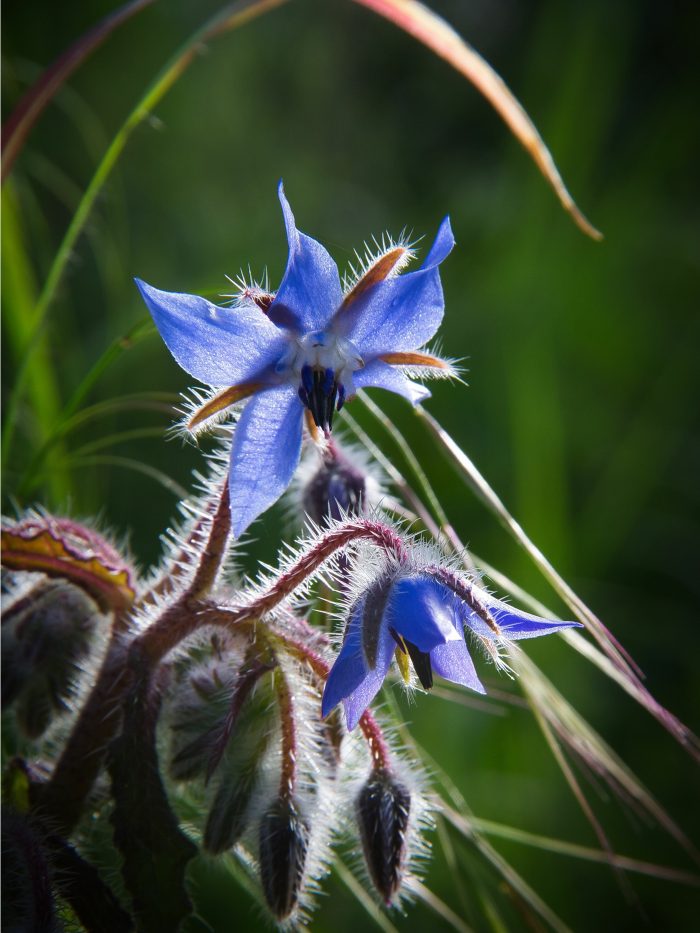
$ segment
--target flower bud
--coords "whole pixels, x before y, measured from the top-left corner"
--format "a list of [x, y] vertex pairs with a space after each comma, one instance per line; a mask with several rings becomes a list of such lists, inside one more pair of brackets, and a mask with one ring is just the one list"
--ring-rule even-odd
[[181, 781], [201, 778], [206, 785], [213, 779], [218, 783], [209, 808], [203, 838], [204, 848], [212, 854], [219, 854], [233, 847], [248, 827], [268, 746], [275, 729], [272, 722], [273, 706], [270, 678], [265, 676], [271, 668], [264, 658], [249, 658], [242, 666], [234, 653], [224, 653], [219, 659], [193, 666], [181, 682], [170, 707], [171, 748], [170, 773], [175, 780]]
[[124, 558], [105, 538], [90, 528], [67, 518], [59, 518], [46, 513], [29, 512], [15, 523], [2, 521], [2, 564], [5, 568], [23, 571], [40, 571], [48, 576], [67, 580], [89, 593], [103, 611], [122, 611], [131, 605], [135, 596], [135, 573]]
[[4, 614], [2, 630], [2, 705], [15, 704], [18, 724], [30, 738], [37, 738], [45, 731], [54, 713], [67, 711], [81, 662], [88, 654], [93, 633], [100, 615], [97, 606], [85, 592], [68, 582], [43, 580], [9, 607]]
[[279, 797], [262, 817], [259, 832], [259, 857], [262, 887], [268, 906], [277, 920], [282, 921], [289, 917], [297, 904], [303, 878], [309, 835], [309, 827], [299, 814], [297, 802]]
[[411, 803], [410, 793], [407, 788], [386, 771], [375, 770], [356, 798], [356, 814], [366, 863], [372, 882], [386, 904], [391, 904], [400, 887], [402, 879], [402, 870], [406, 852], [406, 839]]
[[323, 455], [322, 463], [303, 489], [302, 498], [303, 508], [314, 522], [321, 524], [330, 518], [337, 521], [344, 514], [356, 515], [364, 513], [367, 491], [367, 475], [349, 459], [334, 441], [330, 441]]

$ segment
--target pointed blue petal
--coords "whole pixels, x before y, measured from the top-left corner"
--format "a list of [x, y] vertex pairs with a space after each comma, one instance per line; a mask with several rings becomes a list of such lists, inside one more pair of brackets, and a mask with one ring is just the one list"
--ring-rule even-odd
[[581, 623], [570, 621], [548, 620], [516, 609], [508, 604], [495, 600], [491, 607], [491, 613], [502, 631], [503, 636], [512, 640], [520, 640], [550, 634], [567, 628], [582, 627]]
[[375, 668], [369, 671], [367, 676], [357, 689], [348, 695], [343, 702], [346, 718], [347, 727], [350, 732], [354, 729], [363, 713], [371, 703], [381, 688], [384, 680], [389, 670], [396, 647], [396, 643], [386, 627], [381, 627]]
[[230, 479], [230, 493], [233, 534], [238, 538], [255, 519], [274, 503], [287, 488], [297, 465], [301, 451], [303, 409], [295, 387], [287, 385], [267, 390], [251, 399], [245, 407], [235, 430], [232, 448]]
[[421, 385], [412, 381], [398, 369], [380, 360], [376, 359], [367, 364], [364, 368], [353, 373], [353, 382], [356, 389], [368, 387], [378, 387], [391, 391], [404, 397], [414, 405], [430, 397], [431, 393], [428, 389]]
[[271, 320], [280, 326], [294, 329], [299, 333], [306, 333], [324, 329], [326, 325], [342, 301], [342, 291], [337, 266], [325, 248], [315, 240], [297, 230], [294, 217], [280, 182], [278, 191], [284, 217], [289, 248], [287, 266], [284, 276], [268, 313]]
[[369, 675], [371, 671], [362, 651], [361, 622], [364, 606], [364, 598], [356, 604], [349, 620], [343, 644], [326, 681], [322, 701], [322, 717], [327, 716], [336, 705], [356, 690]]
[[451, 227], [449, 216], [446, 216], [441, 223], [433, 243], [421, 267], [423, 269], [432, 268], [441, 264], [447, 257], [455, 246], [454, 236]]
[[365, 679], [359, 684], [358, 688], [347, 696], [343, 701], [347, 727], [348, 731], [352, 731], [358, 723], [362, 715], [370, 705], [381, 688], [389, 666], [383, 671], [378, 667], [368, 673]]
[[182, 368], [201, 382], [214, 386], [230, 386], [260, 376], [261, 372], [275, 364], [283, 354], [288, 345], [288, 338], [257, 308], [224, 308], [217, 306], [198, 296], [161, 291], [138, 279], [134, 279], [151, 313], [161, 336], [175, 359]]
[[393, 585], [388, 601], [385, 616], [388, 626], [394, 627], [400, 635], [417, 646], [421, 652], [430, 652], [438, 645], [453, 641], [464, 640], [458, 628], [454, 610], [455, 602], [453, 593], [436, 581], [425, 576], [403, 577]]
[[[583, 627], [579, 622], [550, 620], [517, 609], [511, 605], [498, 599], [484, 591], [474, 587], [475, 594], [487, 607], [494, 620], [501, 630], [502, 637], [511, 640], [520, 640], [550, 634], [566, 628]], [[493, 640], [497, 637], [491, 628], [472, 610], [466, 604], [460, 603], [460, 614], [465, 624], [478, 634]]]
[[390, 666], [396, 645], [387, 628], [382, 626], [379, 636], [376, 661], [374, 669], [370, 668], [363, 651], [362, 642], [362, 622], [364, 610], [364, 599], [360, 599], [354, 607], [348, 625], [343, 645], [327, 679], [322, 700], [322, 715], [326, 716], [339, 702], [343, 701], [348, 731], [354, 729], [363, 713], [379, 691]]
[[479, 679], [472, 659], [464, 640], [460, 639], [439, 645], [430, 652], [430, 659], [433, 670], [441, 677], [454, 683], [460, 684], [485, 695], [486, 691]]
[[441, 323], [444, 311], [444, 300], [438, 267], [455, 245], [448, 218], [444, 219], [428, 255], [420, 269], [379, 282], [358, 298], [349, 321], [347, 336], [365, 359], [391, 352], [411, 351], [421, 347], [433, 337]]

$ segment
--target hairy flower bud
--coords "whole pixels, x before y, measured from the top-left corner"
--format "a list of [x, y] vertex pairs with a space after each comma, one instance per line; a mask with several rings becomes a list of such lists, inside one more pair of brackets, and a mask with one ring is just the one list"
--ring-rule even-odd
[[410, 793], [407, 788], [386, 771], [375, 770], [356, 798], [356, 813], [366, 864], [373, 883], [386, 904], [391, 904], [401, 885], [403, 867], [406, 851], [406, 839], [411, 803]]
[[282, 921], [289, 917], [297, 903], [302, 883], [308, 845], [309, 827], [299, 814], [298, 804], [293, 800], [278, 798], [262, 817], [259, 830], [259, 857], [262, 887], [268, 906], [277, 920]]
[[331, 440], [324, 451], [321, 465], [304, 487], [302, 494], [302, 504], [305, 511], [318, 525], [329, 519], [339, 520], [344, 514], [354, 515], [363, 513], [366, 502], [368, 476], [348, 458], [335, 442]]
[[180, 686], [170, 710], [172, 753], [170, 763], [170, 775], [177, 780], [203, 779], [206, 784], [214, 777], [218, 782], [208, 813], [203, 839], [205, 850], [217, 855], [233, 847], [247, 828], [267, 749], [274, 730], [271, 720], [272, 702], [270, 679], [264, 676], [271, 668], [263, 658], [249, 658], [242, 666], [234, 654], [224, 654], [220, 660], [194, 666]]
[[100, 615], [97, 606], [84, 591], [67, 582], [43, 580], [7, 608], [4, 614], [2, 630], [2, 705], [15, 704], [18, 724], [30, 738], [37, 738], [45, 731], [54, 713], [67, 711], [81, 661], [88, 655], [92, 635]]
[[67, 518], [59, 518], [46, 513], [28, 512], [18, 522], [2, 521], [2, 565], [7, 569], [44, 572], [47, 576], [68, 580], [89, 593], [104, 611], [124, 610], [132, 604], [135, 594], [135, 574], [125, 559], [106, 539], [91, 528]]

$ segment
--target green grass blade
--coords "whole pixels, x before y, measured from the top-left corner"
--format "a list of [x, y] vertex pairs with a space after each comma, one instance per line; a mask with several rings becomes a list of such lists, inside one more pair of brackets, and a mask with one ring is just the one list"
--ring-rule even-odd
[[79, 458], [116, 445], [138, 439], [152, 439], [154, 438], [163, 439], [164, 431], [162, 427], [145, 427], [126, 430], [102, 437], [88, 443], [80, 447], [73, 452], [74, 456]]
[[[33, 328], [36, 287], [33, 270], [28, 260], [18, 203], [12, 185], [6, 185], [2, 192], [2, 233], [3, 327], [10, 353], [17, 363], [25, 357]], [[42, 442], [50, 432], [56, 418], [58, 392], [49, 348], [43, 344], [26, 369], [29, 400], [31, 407], [31, 420], [28, 424], [28, 436], [34, 435], [38, 444]], [[61, 503], [68, 495], [67, 478], [59, 469], [51, 474], [49, 490], [54, 501]], [[10, 464], [10, 447], [2, 446], [3, 472]]]
[[453, 910], [431, 891], [420, 881], [416, 879], [412, 879], [408, 886], [409, 890], [420, 900], [425, 904], [438, 916], [444, 921], [448, 928], [456, 930], [459, 933], [472, 933], [472, 928], [467, 925]]
[[350, 870], [340, 859], [336, 858], [333, 863], [333, 871], [358, 901], [378, 928], [387, 933], [398, 933], [397, 929], [383, 912], [379, 909], [374, 901]]
[[582, 231], [596, 241], [602, 239], [602, 234], [581, 213], [567, 189], [550, 153], [527, 113], [492, 67], [470, 46], [466, 43], [444, 19], [416, 0], [355, 0], [359, 5], [364, 6], [390, 21], [429, 48], [469, 80], [483, 95], [499, 114], [514, 135], [524, 147], [554, 191], [563, 207]]
[[448, 528], [450, 524], [443, 508], [418, 459], [405, 438], [396, 426], [372, 400], [364, 390], [359, 390], [357, 394], [367, 409], [393, 439], [416, 477], [420, 488], [438, 523], [444, 528]]
[[[552, 731], [591, 772], [600, 776], [617, 795], [632, 802], [648, 814], [666, 830], [686, 851], [700, 865], [700, 855], [681, 829], [604, 740], [573, 707], [518, 645], [511, 645], [509, 649], [509, 660], [518, 675], [519, 681], [541, 726], [545, 723]], [[547, 740], [551, 734], [549, 729], [542, 729]], [[566, 769], [562, 769], [568, 781]]]
[[530, 558], [542, 575], [575, 615], [593, 636], [622, 677], [629, 681], [629, 692], [633, 692], [637, 699], [696, 760], [700, 760], [700, 745], [691, 731], [657, 701], [642, 683], [639, 670], [633, 661], [600, 620], [586, 605], [566, 582], [542, 552], [532, 541], [469, 457], [431, 415], [419, 406], [415, 410], [466, 484], [501, 523], [512, 538]]
[[90, 422], [123, 411], [154, 411], [172, 418], [178, 397], [170, 393], [151, 392], [153, 393], [137, 393], [107, 400], [85, 408], [62, 420], [58, 419], [51, 433], [33, 457], [17, 489], [17, 494], [20, 499], [28, 494], [36, 487], [41, 468], [48, 455], [52, 453], [52, 469], [59, 458], [55, 449], [67, 435]]
[[3, 444], [6, 450], [10, 447], [16, 424], [20, 396], [23, 391], [32, 357], [43, 342], [43, 329], [49, 309], [65, 270], [98, 196], [125, 148], [133, 132], [150, 114], [153, 109], [173, 86], [196, 58], [201, 45], [228, 31], [235, 29], [266, 12], [283, 4], [286, 0], [237, 0], [220, 11], [192, 35], [161, 71], [138, 102], [112, 140], [86, 190], [57, 251], [33, 313], [34, 329], [26, 350], [24, 365], [20, 368], [8, 406], [3, 434]]
[[3, 128], [2, 159], [2, 180], [6, 178], [22, 148], [31, 129], [43, 111], [70, 76], [112, 33], [117, 27], [155, 0], [133, 0], [105, 17], [61, 54], [57, 60], [43, 72], [38, 81], [25, 93]]
[[354, 435], [371, 455], [382, 467], [396, 489], [414, 511], [416, 516], [436, 540], [440, 538], [440, 531], [427, 508], [397, 468], [348, 411], [344, 408], [342, 414], [343, 422], [347, 424]]
[[[564, 923], [515, 870], [490, 844], [475, 828], [471, 827], [466, 836], [490, 865], [525, 903], [558, 933], [570, 933], [569, 929]], [[460, 791], [434, 759], [416, 742], [403, 721], [395, 699], [389, 691], [384, 691], [385, 701], [391, 712], [393, 721], [397, 724], [397, 731], [405, 748], [410, 750], [418, 760], [422, 761], [425, 768], [440, 784], [466, 823], [470, 818], [469, 809]]]
[[61, 422], [73, 415], [95, 384], [104, 373], [123, 353], [137, 345], [144, 339], [155, 332], [155, 325], [150, 317], [144, 317], [126, 333], [116, 338], [97, 360], [76, 388], [61, 413]]
[[[552, 853], [604, 865], [612, 864], [623, 871], [645, 875], [693, 887], [700, 887], [700, 876], [694, 873], [671, 867], [632, 858], [615, 853], [609, 854], [605, 851], [550, 837], [546, 837], [513, 827], [476, 817], [472, 815], [469, 820], [477, 830], [488, 836], [492, 836]], [[461, 820], [460, 816], [452, 811], [444, 814], [451, 823], [454, 819]]]
[[179, 499], [187, 499], [188, 493], [185, 488], [162, 471], [148, 464], [130, 458], [112, 455], [92, 455], [79, 458], [71, 458], [66, 461], [72, 468], [91, 468], [97, 466], [114, 466], [139, 472], [155, 481]]

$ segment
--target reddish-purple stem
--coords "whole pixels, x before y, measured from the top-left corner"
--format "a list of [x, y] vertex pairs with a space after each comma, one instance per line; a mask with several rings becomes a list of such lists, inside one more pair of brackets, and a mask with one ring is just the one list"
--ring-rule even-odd
[[292, 802], [296, 781], [297, 759], [297, 741], [294, 705], [294, 699], [284, 672], [278, 667], [275, 674], [275, 686], [277, 693], [281, 733], [281, 763], [279, 793], [280, 799]]
[[[359, 721], [360, 728], [367, 742], [372, 760], [373, 768], [387, 773], [391, 771], [390, 755], [388, 746], [380, 727], [370, 710], [365, 710]], [[308, 664], [311, 669], [323, 683], [327, 679], [330, 669], [328, 662], [302, 642], [284, 633], [276, 632], [275, 634], [291, 649]]]

